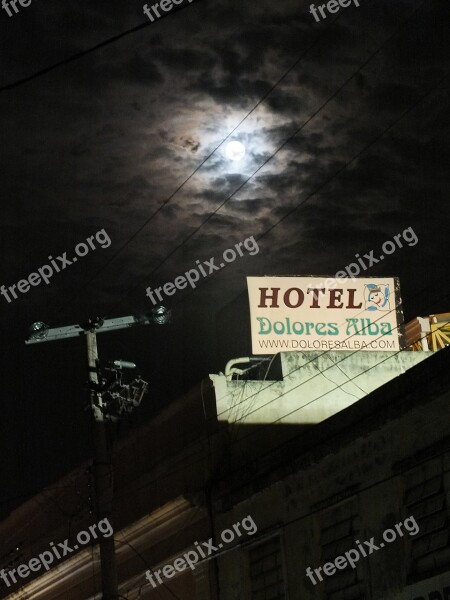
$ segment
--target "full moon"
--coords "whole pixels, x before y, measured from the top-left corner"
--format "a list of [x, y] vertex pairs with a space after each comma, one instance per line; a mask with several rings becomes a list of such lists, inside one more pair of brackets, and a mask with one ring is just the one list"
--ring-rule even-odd
[[228, 159], [236, 161], [240, 160], [244, 157], [245, 153], [245, 147], [241, 142], [237, 141], [231, 141], [226, 147], [226, 155]]

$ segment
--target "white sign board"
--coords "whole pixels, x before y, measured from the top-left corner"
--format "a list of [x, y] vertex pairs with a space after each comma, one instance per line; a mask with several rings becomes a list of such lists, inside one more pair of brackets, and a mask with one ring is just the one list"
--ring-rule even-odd
[[403, 321], [400, 300], [399, 282], [397, 278], [338, 279], [319, 277], [285, 277], [271, 276], [267, 277], [247, 277], [250, 309], [252, 340], [252, 353], [257, 354], [275, 354], [279, 352], [333, 350], [400, 351], [398, 324]]

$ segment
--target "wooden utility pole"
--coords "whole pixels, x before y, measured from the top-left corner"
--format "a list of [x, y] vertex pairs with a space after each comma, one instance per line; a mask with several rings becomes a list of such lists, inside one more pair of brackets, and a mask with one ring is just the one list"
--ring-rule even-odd
[[[101, 393], [93, 389], [99, 385], [98, 370], [98, 351], [95, 330], [86, 332], [89, 376], [89, 381], [93, 384], [91, 391], [91, 406], [94, 412], [94, 483], [96, 503], [96, 513], [98, 521], [107, 518], [113, 530], [115, 530], [113, 520], [113, 495], [114, 487], [111, 449], [108, 443], [105, 416], [103, 409], [103, 399]], [[118, 600], [118, 588], [114, 536], [108, 538], [101, 537], [99, 542], [100, 548], [101, 572], [103, 600]]]
[[[170, 321], [170, 311], [162, 307], [155, 307], [150, 316], [138, 317], [130, 316], [105, 320], [98, 318], [89, 320], [85, 325], [74, 325], [51, 329], [42, 322], [35, 322], [30, 329], [30, 336], [25, 343], [31, 344], [57, 340], [72, 337], [86, 336], [91, 405], [94, 419], [94, 479], [96, 502], [96, 515], [99, 521], [107, 518], [114, 532], [113, 513], [113, 495], [114, 489], [112, 459], [112, 453], [108, 438], [107, 424], [111, 420], [118, 418], [110, 413], [103, 397], [104, 391], [102, 387], [104, 382], [99, 379], [99, 362], [97, 344], [97, 333], [153, 323], [164, 325]], [[119, 600], [114, 536], [107, 538], [99, 538], [103, 600]], [[139, 383], [142, 387], [138, 401], [131, 397], [130, 406], [137, 406], [147, 387], [146, 383], [139, 379]], [[127, 363], [123, 361], [114, 361], [128, 368], [136, 366], [132, 363]]]

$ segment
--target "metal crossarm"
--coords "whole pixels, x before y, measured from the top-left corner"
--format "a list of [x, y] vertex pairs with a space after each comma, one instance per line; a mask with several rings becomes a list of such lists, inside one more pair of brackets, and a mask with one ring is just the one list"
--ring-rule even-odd
[[37, 336], [32, 335], [24, 342], [27, 344], [32, 344], [51, 341], [55, 341], [67, 338], [78, 337], [85, 334], [86, 331], [93, 330], [97, 333], [112, 331], [140, 325], [146, 325], [151, 323], [151, 317], [145, 316], [141, 317], [131, 316], [119, 317], [121, 318], [106, 319], [98, 323], [92, 322], [92, 329], [89, 324], [83, 325], [79, 324], [48, 329]]

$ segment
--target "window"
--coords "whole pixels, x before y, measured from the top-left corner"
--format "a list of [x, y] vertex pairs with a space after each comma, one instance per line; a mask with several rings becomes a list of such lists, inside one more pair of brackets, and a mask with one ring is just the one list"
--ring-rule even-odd
[[427, 469], [423, 468], [415, 472], [409, 479], [406, 493], [405, 504], [409, 515], [413, 515], [419, 526], [418, 534], [410, 538], [411, 548], [411, 563], [409, 579], [413, 581], [448, 570], [450, 563], [450, 549], [448, 548], [450, 539], [449, 514], [450, 473], [444, 474], [440, 463], [435, 463]]
[[[358, 537], [356, 502], [351, 500], [344, 503], [324, 513], [321, 517], [321, 544], [322, 548], [321, 563], [331, 562], [354, 546], [354, 542]], [[360, 568], [359, 564], [356, 569], [347, 569], [337, 572], [331, 577], [323, 577], [327, 600], [364, 600], [363, 586], [358, 575]]]
[[286, 600], [281, 544], [280, 537], [276, 536], [250, 549], [248, 554], [249, 560], [251, 591], [251, 600]]

